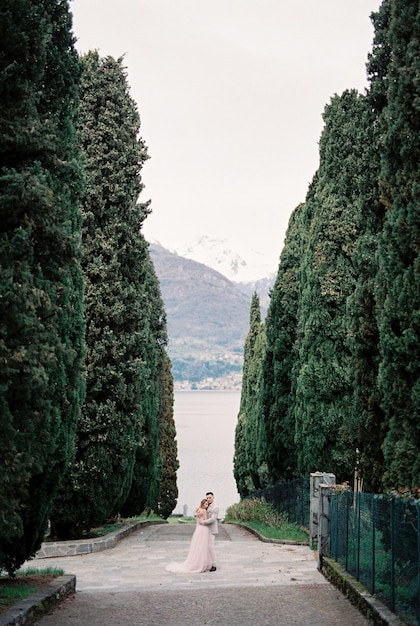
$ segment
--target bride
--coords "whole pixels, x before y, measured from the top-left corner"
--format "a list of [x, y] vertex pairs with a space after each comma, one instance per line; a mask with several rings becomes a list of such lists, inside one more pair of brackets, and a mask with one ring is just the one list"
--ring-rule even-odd
[[202, 573], [210, 570], [212, 563], [210, 548], [210, 533], [209, 526], [202, 525], [202, 520], [207, 518], [207, 510], [208, 504], [207, 499], [203, 499], [195, 512], [196, 520], [196, 526], [191, 541], [187, 559], [182, 563], [172, 562], [167, 565], [165, 569], [170, 572], [181, 573]]

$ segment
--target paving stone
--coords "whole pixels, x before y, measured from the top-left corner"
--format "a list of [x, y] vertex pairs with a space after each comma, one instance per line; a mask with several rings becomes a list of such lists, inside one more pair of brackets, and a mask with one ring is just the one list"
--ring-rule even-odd
[[[66, 600], [50, 614], [38, 621], [41, 626], [118, 626], [122, 625], [143, 626], [195, 626], [279, 626], [366, 626], [369, 621], [317, 570], [315, 556], [309, 546], [294, 546], [260, 542], [254, 535], [235, 525], [220, 525], [220, 532], [216, 540], [217, 572], [191, 575], [167, 573], [164, 566], [170, 561], [184, 561], [194, 526], [187, 524], [169, 524], [149, 527], [132, 533], [110, 550], [69, 557], [56, 557], [48, 559], [48, 564], [76, 575], [76, 596]], [[30, 566], [46, 567], [46, 559], [33, 559]]]

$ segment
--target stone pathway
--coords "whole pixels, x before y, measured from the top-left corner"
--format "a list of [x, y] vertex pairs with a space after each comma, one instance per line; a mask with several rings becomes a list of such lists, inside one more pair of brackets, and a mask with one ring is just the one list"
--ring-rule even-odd
[[233, 525], [220, 525], [220, 533], [216, 541], [217, 572], [192, 575], [173, 574], [165, 571], [165, 564], [172, 560], [181, 561], [185, 559], [194, 525], [170, 524], [149, 527], [135, 532], [110, 550], [79, 556], [31, 560], [30, 565], [39, 567], [56, 566], [77, 577], [76, 595], [64, 601], [51, 615], [47, 615], [38, 622], [42, 626], [167, 626], [268, 626], [364, 626], [369, 623], [348, 600], [326, 580], [316, 567], [315, 555], [309, 547], [264, 543], [245, 530]]

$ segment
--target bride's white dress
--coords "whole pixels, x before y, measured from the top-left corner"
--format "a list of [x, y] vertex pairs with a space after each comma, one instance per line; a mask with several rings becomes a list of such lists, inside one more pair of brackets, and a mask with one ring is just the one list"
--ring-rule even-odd
[[210, 549], [210, 531], [208, 525], [201, 525], [199, 522], [202, 517], [206, 518], [207, 515], [204, 509], [200, 509], [197, 514], [197, 520], [195, 529], [191, 541], [188, 555], [186, 560], [182, 563], [176, 562], [172, 562], [167, 565], [165, 569], [170, 572], [181, 573], [202, 573], [210, 570], [212, 563]]

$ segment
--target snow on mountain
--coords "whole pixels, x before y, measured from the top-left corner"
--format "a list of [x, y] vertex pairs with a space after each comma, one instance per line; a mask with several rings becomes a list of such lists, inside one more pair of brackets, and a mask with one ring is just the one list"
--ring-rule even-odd
[[263, 253], [254, 249], [241, 246], [243, 250], [238, 250], [238, 246], [223, 238], [216, 238], [202, 235], [184, 246], [179, 247], [176, 251], [180, 256], [202, 263], [211, 268], [219, 272], [230, 280], [236, 282], [252, 282], [272, 275], [276, 272], [277, 268], [276, 264]]

